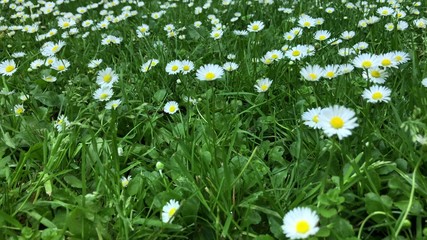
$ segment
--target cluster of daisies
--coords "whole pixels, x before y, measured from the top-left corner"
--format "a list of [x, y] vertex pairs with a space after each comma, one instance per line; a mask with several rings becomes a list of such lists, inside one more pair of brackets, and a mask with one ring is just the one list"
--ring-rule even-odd
[[[110, 100], [114, 94], [113, 87], [114, 84], [118, 82], [119, 78], [118, 76], [112, 68], [108, 67], [107, 68], [100, 70], [97, 72], [96, 83], [97, 83], [99, 88], [93, 93], [93, 98], [101, 102], [107, 102], [105, 106], [106, 109], [115, 109], [121, 104], [121, 100], [120, 99]], [[97, 62], [91, 62], [90, 64], [94, 65]]]
[[[11, 19], [20, 19], [26, 23], [31, 20], [33, 24], [5, 26], [0, 26], [0, 34], [5, 31], [8, 36], [14, 36], [18, 30], [33, 35], [37, 42], [46, 41], [39, 50], [41, 57], [31, 62], [28, 71], [52, 69], [52, 74], [38, 76], [45, 81], [51, 83], [61, 80], [61, 74], [69, 69], [71, 64], [68, 60], [60, 58], [58, 53], [67, 45], [64, 41], [49, 41], [49, 39], [59, 38], [66, 39], [71, 37], [84, 39], [94, 33], [100, 36], [100, 45], [118, 45], [129, 40], [109, 31], [117, 24], [135, 15], [145, 20], [132, 31], [137, 38], [148, 40], [158, 32], [159, 20], [168, 14], [166, 10], [177, 7], [177, 3], [167, 1], [158, 3], [160, 9], [145, 15], [139, 14], [146, 10], [144, 1], [130, 0], [102, 1], [81, 6], [75, 9], [75, 13], [59, 11], [59, 7], [69, 0], [49, 1], [37, 1], [37, 6], [29, 1], [15, 0], [2, 0], [0, 4], [12, 12]], [[342, 57], [351, 56], [352, 60], [346, 64], [332, 64], [324, 65], [303, 63], [299, 73], [302, 79], [313, 82], [323, 79], [331, 80], [345, 74], [354, 72], [355, 67], [361, 71], [360, 76], [373, 84], [362, 92], [361, 97], [370, 103], [387, 102], [391, 100], [391, 89], [383, 85], [394, 69], [409, 60], [409, 55], [401, 50], [380, 54], [363, 53], [370, 45], [363, 41], [349, 46], [337, 47], [338, 55]], [[302, 14], [297, 17], [286, 18], [295, 25], [283, 32], [283, 38], [286, 43], [281, 49], [274, 49], [267, 52], [256, 61], [266, 65], [273, 64], [286, 58], [290, 63], [304, 61], [315, 55], [317, 50], [327, 45], [343, 45], [357, 34], [354, 30], [345, 31], [335, 37], [327, 30], [315, 28], [323, 26], [324, 18]], [[417, 8], [422, 2], [413, 2], [408, 6], [403, 6], [402, 1], [382, 0], [370, 5], [365, 1], [350, 2], [342, 1], [350, 14], [354, 11], [365, 16], [355, 25], [359, 28], [367, 28], [374, 24], [383, 24], [386, 31], [404, 31], [410, 28], [424, 30], [427, 26], [427, 19], [419, 17], [408, 21], [407, 14], [416, 16], [421, 13]], [[355, 111], [344, 106], [335, 105], [323, 108], [317, 107], [306, 110], [301, 117], [305, 125], [315, 129], [320, 129], [329, 137], [336, 135], [340, 140], [349, 136], [358, 125]], [[221, 65], [212, 63], [205, 64], [197, 68], [191, 60], [173, 60], [167, 63], [164, 70], [168, 75], [185, 75], [195, 72], [195, 78], [200, 81], [208, 82], [220, 79], [239, 68], [239, 64], [233, 61], [236, 56], [229, 54], [228, 61]], [[315, 212], [305, 207], [298, 207], [284, 215], [282, 229], [287, 237], [293, 239], [305, 238], [317, 234], [319, 218]], [[105, 109], [116, 109], [121, 103], [121, 99], [113, 99], [115, 86], [119, 81], [119, 76], [111, 66], [96, 71], [96, 88], [91, 96], [97, 101], [105, 103]], [[221, 40], [228, 29], [239, 24], [229, 25], [213, 14], [208, 14], [207, 19], [211, 25], [211, 29], [206, 37], [215, 40]], [[244, 24], [242, 29], [231, 29], [234, 35], [243, 37], [260, 32], [266, 28], [265, 22], [255, 20]], [[181, 205], [177, 200], [172, 199], [164, 205], [160, 216], [164, 223], [171, 223], [177, 214]], [[186, 26], [178, 27], [173, 22], [161, 26], [166, 33], [167, 38], [185, 39]], [[13, 58], [0, 61], [0, 74], [5, 77], [13, 76], [19, 67]], [[196, 1], [186, 0], [181, 2], [194, 10], [194, 16], [210, 10], [213, 0], [208, 0], [200, 7]], [[261, 93], [269, 90], [273, 80], [263, 77], [255, 81], [254, 91]], [[139, 68], [143, 75], [160, 64], [158, 58], [148, 58]], [[72, 124], [64, 114], [60, 114], [54, 122], [54, 127], [61, 132]], [[162, 108], [166, 114], [176, 114], [179, 110], [178, 101], [167, 101]], [[30, 96], [22, 95], [19, 99], [23, 102], [15, 105], [12, 110], [17, 117], [25, 113], [24, 101]], [[42, 25], [40, 20], [50, 15], [54, 16], [55, 22], [48, 28]], [[253, 4], [272, 5], [274, 0], [245, 1], [248, 6]], [[103, 59], [94, 59], [88, 63], [88, 68], [95, 69], [101, 65]], [[235, 12], [229, 22], [245, 21], [240, 12]], [[129, 176], [121, 179], [122, 187], [127, 187], [133, 178]], [[239, 1], [223, 0], [219, 3], [227, 8]], [[314, 40], [313, 44], [297, 42], [309, 33], [309, 39]], [[286, 7], [277, 10], [284, 14], [292, 14], [295, 9]], [[336, 11], [331, 5], [324, 10], [328, 14], [332, 14]], [[203, 25], [203, 21], [195, 21], [192, 25], [197, 29]], [[14, 58], [23, 57], [25, 53], [17, 52], [10, 55]], [[117, 14], [113, 9], [122, 3], [130, 5], [123, 6]], [[185, 101], [196, 104], [197, 100], [190, 97], [184, 97]], [[100, 19], [90, 19], [99, 11]], [[162, 46], [163, 42], [155, 41], [154, 46]], [[421, 83], [427, 88], [427, 77]], [[5, 19], [0, 16], [0, 23]], [[134, 10], [132, 4], [140, 11]], [[427, 141], [419, 138], [418, 141]]]

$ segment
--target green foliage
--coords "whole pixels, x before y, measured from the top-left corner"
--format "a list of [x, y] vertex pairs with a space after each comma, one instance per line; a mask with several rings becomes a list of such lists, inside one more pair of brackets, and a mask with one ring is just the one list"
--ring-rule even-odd
[[[282, 227], [285, 214], [296, 207], [308, 206], [319, 215], [318, 232], [310, 239], [427, 239], [426, 213], [427, 195], [426, 165], [427, 98], [421, 82], [427, 71], [427, 35], [423, 28], [416, 28], [414, 20], [425, 19], [425, 7], [408, 0], [399, 1], [407, 16], [401, 19], [390, 16], [379, 17], [379, 22], [359, 27], [359, 20], [378, 15], [376, 8], [390, 5], [381, 1], [367, 1], [368, 5], [356, 4], [353, 9], [341, 1], [275, 1], [271, 5], [264, 1], [214, 1], [199, 14], [193, 13], [207, 1], [144, 1], [144, 6], [138, 1], [102, 1], [77, 17], [77, 35], [59, 26], [58, 19], [95, 3], [71, 0], [55, 6], [50, 14], [39, 12], [42, 2], [34, 8], [23, 7], [20, 1], [3, 1], [0, 6], [0, 61], [14, 59], [18, 70], [10, 76], [2, 76], [0, 100], [0, 226], [0, 239], [250, 239], [265, 240], [286, 238]], [[409, 62], [387, 70], [389, 77], [383, 85], [391, 89], [391, 101], [374, 104], [361, 97], [363, 91], [374, 83], [363, 78], [361, 69], [328, 80], [324, 78], [317, 82], [303, 81], [300, 71], [305, 65], [350, 64], [355, 56], [339, 56], [339, 48], [352, 47], [359, 42], [369, 43], [365, 53], [379, 54], [400, 50], [410, 54]], [[354, 110], [358, 125], [347, 138], [328, 137], [321, 129], [310, 129], [300, 118], [309, 108], [343, 105]], [[112, 68], [119, 79], [113, 86], [113, 98], [122, 100], [116, 109], [106, 109], [106, 103], [93, 95], [100, 85], [95, 82], [100, 69]], [[55, 56], [71, 63], [70, 68], [61, 73], [45, 65], [35, 68], [30, 65], [36, 59], [46, 60], [40, 50], [46, 41], [67, 43]], [[295, 46], [301, 44], [312, 44], [315, 55], [292, 62], [289, 57], [265, 65], [260, 60], [266, 52]], [[239, 68], [214, 81], [198, 81], [196, 71], [205, 64], [223, 64], [228, 61], [238, 62]], [[303, 30], [303, 35], [287, 42], [282, 35], [298, 25], [298, 18], [303, 14], [323, 18], [324, 24]], [[342, 32], [354, 30], [357, 34], [339, 45], [313, 40], [314, 33], [321, 29], [330, 31], [333, 38], [339, 38]], [[193, 61], [195, 67], [190, 73], [166, 74], [165, 69], [168, 63], [176, 59]], [[163, 208], [173, 198], [181, 204], [169, 222], [162, 221]], [[248, 24], [256, 20], [263, 21], [265, 29], [239, 37], [232, 31], [247, 29]], [[390, 22], [396, 24], [399, 19], [409, 23], [407, 31], [386, 31], [383, 26]], [[254, 85], [259, 78], [271, 78], [273, 82], [266, 92], [256, 92]], [[214, 26], [213, 14], [223, 27], [224, 35], [216, 41], [209, 35]], [[110, 24], [106, 29], [84, 28], [82, 22], [91, 19], [95, 25], [107, 18]], [[102, 45], [104, 34], [123, 38], [120, 44]], [[163, 109], [168, 101], [178, 101], [178, 111], [170, 115]], [[143, 23], [149, 26], [151, 35], [138, 38], [137, 29]], [[141, 73], [141, 65], [155, 58], [160, 63]], [[174, 24], [176, 37], [169, 37], [163, 28], [168, 24]], [[41, 41], [34, 40], [55, 28], [59, 32]], [[103, 59], [98, 68], [87, 67], [92, 59]], [[34, 33], [22, 31], [37, 22], [39, 29]], [[16, 114], [14, 107], [23, 104], [24, 113]], [[43, 80], [47, 75], [57, 77], [56, 83]], [[166, 11], [158, 20], [150, 14]], [[11, 56], [20, 51], [27, 53], [21, 58]], [[22, 14], [41, 13], [33, 19]], [[333, 13], [324, 12], [329, 7], [335, 8]], [[203, 22], [199, 28], [193, 24], [197, 21]]]

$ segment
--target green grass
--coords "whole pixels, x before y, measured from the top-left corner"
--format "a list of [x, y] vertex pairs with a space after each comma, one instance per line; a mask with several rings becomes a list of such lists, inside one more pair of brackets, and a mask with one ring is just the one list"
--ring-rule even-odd
[[[281, 227], [285, 214], [297, 207], [309, 207], [319, 215], [318, 231], [311, 239], [422, 239], [427, 237], [427, 215], [426, 144], [415, 137], [427, 135], [427, 88], [420, 83], [427, 75], [427, 37], [425, 29], [414, 26], [414, 20], [426, 19], [426, 5], [414, 6], [414, 1], [402, 0], [399, 8], [408, 14], [401, 19], [391, 16], [380, 17], [376, 9], [390, 4], [369, 0], [365, 15], [360, 4], [352, 10], [340, 1], [276, 1], [272, 4], [235, 0], [234, 4], [223, 5], [217, 0], [199, 14], [194, 14], [195, 7], [203, 7], [205, 1], [162, 1], [147, 1], [140, 7], [136, 1], [120, 1], [114, 6], [99, 4], [76, 19], [77, 34], [65, 37], [61, 35], [69, 31], [58, 26], [59, 16], [69, 13], [77, 14], [77, 8], [96, 3], [87, 1], [68, 1], [55, 7], [59, 15], [41, 13], [34, 20], [14, 17], [19, 6], [13, 10], [13, 1], [1, 4], [0, 39], [0, 62], [14, 59], [17, 69], [11, 76], [2, 76], [0, 105], [0, 239], [287, 239]], [[305, 81], [299, 70], [308, 65], [348, 64], [361, 53], [382, 54], [401, 50], [411, 56], [409, 61], [387, 70], [389, 76], [383, 85], [391, 90], [390, 102], [368, 103], [361, 93], [375, 83], [363, 79], [360, 67], [332, 79], [321, 78], [318, 82]], [[326, 108], [335, 104], [354, 110], [358, 125], [348, 137], [327, 136], [322, 129], [313, 129], [303, 123], [302, 114], [313, 107]], [[114, 70], [119, 80], [113, 86], [113, 98], [122, 100], [117, 109], [105, 109], [106, 102], [95, 99], [92, 94], [99, 88], [96, 82], [97, 72], [108, 67]], [[40, 53], [44, 42], [61, 40], [67, 44], [54, 56], [70, 61], [71, 66], [62, 73], [44, 65], [37, 69], [30, 69], [32, 61], [47, 58]], [[259, 61], [268, 51], [284, 49], [286, 44], [291, 48], [298, 45], [313, 45], [315, 55], [292, 61], [287, 57], [268, 65]], [[199, 81], [195, 72], [205, 64], [223, 64], [229, 61], [237, 63], [239, 68], [214, 81]], [[323, 25], [303, 29], [302, 36], [287, 42], [282, 35], [297, 26], [301, 14], [324, 19]], [[93, 19], [94, 26], [105, 18], [101, 13], [105, 6], [113, 18], [125, 13], [124, 6], [129, 6], [136, 15], [112, 21], [107, 29], [92, 30], [81, 25], [84, 20]], [[335, 45], [313, 39], [316, 30], [329, 30], [332, 38], [339, 38], [343, 31], [355, 31], [355, 37]], [[195, 69], [187, 74], [170, 75], [164, 70], [167, 64], [175, 59], [192, 61]], [[181, 204], [169, 223], [162, 222], [162, 209], [173, 198]], [[350, 56], [338, 56], [338, 50], [361, 42], [368, 42], [368, 48]], [[266, 28], [243, 36], [234, 35], [233, 30], [244, 30], [253, 21], [262, 21]], [[224, 35], [218, 40], [210, 38], [212, 13], [223, 26]], [[396, 24], [400, 19], [410, 24], [406, 30], [385, 31], [384, 24], [391, 22]], [[259, 78], [268, 78], [274, 81], [266, 92], [257, 92], [254, 87]], [[101, 45], [103, 34], [123, 38], [120, 44]], [[16, 26], [26, 26], [38, 22], [40, 26], [35, 34], [12, 29]], [[172, 115], [162, 109], [168, 101], [178, 101], [179, 110]], [[359, 20], [377, 15], [380, 21], [358, 28]], [[143, 23], [150, 26], [150, 35], [139, 38], [136, 31]], [[55, 125], [62, 114], [71, 124], [59, 132]], [[140, 69], [151, 58], [160, 62], [144, 74]], [[176, 37], [169, 38], [163, 27], [168, 24], [175, 25]], [[38, 41], [36, 37], [51, 30], [58, 29], [57, 35]], [[103, 59], [99, 67], [92, 69], [87, 66], [92, 59]], [[57, 76], [57, 82], [46, 82], [41, 78], [46, 75]], [[14, 107], [21, 103], [26, 111], [15, 115]], [[157, 20], [150, 15], [163, 9], [165, 13]], [[121, 178], [129, 176], [132, 180], [124, 187]], [[294, 10], [288, 14], [277, 10], [286, 7]], [[19, 58], [11, 55], [23, 51], [26, 56]], [[197, 104], [185, 101], [185, 96], [195, 99]], [[40, 5], [31, 10], [34, 14], [45, 5]], [[334, 7], [334, 13], [326, 13], [326, 7]], [[202, 21], [200, 29], [193, 25], [195, 21]], [[167, 2], [177, 7], [164, 8]], [[24, 8], [24, 13], [30, 15], [30, 8]], [[227, 59], [231, 53], [236, 59]], [[236, 21], [230, 20], [239, 13]]]

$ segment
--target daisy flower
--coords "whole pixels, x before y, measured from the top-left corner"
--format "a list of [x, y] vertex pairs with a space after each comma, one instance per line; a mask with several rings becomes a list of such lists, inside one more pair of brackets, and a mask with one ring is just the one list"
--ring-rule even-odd
[[397, 30], [402, 31], [406, 30], [408, 28], [409, 24], [405, 21], [399, 21], [396, 26]]
[[165, 113], [172, 114], [176, 113], [179, 109], [179, 106], [177, 102], [175, 101], [170, 101], [166, 103], [163, 110], [164, 110]]
[[333, 65], [329, 65], [325, 66], [324, 71], [323, 77], [329, 79], [331, 79], [337, 77], [339, 74], [340, 76], [339, 67], [341, 66], [334, 64]]
[[388, 7], [382, 7], [377, 9], [377, 13], [381, 16], [388, 16], [394, 14], [394, 10], [392, 8]]
[[283, 52], [279, 50], [271, 50], [273, 51], [269, 51], [264, 55], [266, 56], [274, 61], [277, 61], [283, 58]]
[[211, 38], [214, 38], [212, 39], [217, 40], [221, 38], [223, 34], [223, 31], [221, 30], [215, 30], [210, 33]]
[[394, 55], [394, 59], [397, 65], [398, 64], [402, 64], [408, 62], [410, 60], [409, 55], [408, 53], [401, 51], [396, 51], [392, 52]]
[[105, 109], [109, 110], [114, 109], [112, 110], [117, 109], [117, 107], [121, 104], [121, 100], [119, 99], [115, 100], [112, 100], [106, 103], [105, 108]]
[[355, 54], [355, 53], [354, 49], [350, 48], [342, 48], [338, 50], [338, 54], [341, 56], [346, 57], [344, 56], [349, 56], [353, 54]]
[[380, 84], [384, 83], [389, 75], [388, 74], [385, 69], [379, 68], [380, 67], [376, 67], [371, 69], [370, 70], [369, 68], [368, 73], [364, 72], [362, 73], [362, 77], [365, 79], [375, 83]]
[[181, 60], [181, 65], [182, 69], [181, 70], [183, 74], [186, 74], [190, 72], [194, 69], [194, 65], [192, 61], [187, 60], [183, 60], [182, 62]]
[[177, 210], [181, 207], [180, 206], [179, 202], [173, 199], [172, 199], [163, 207], [161, 216], [162, 220], [162, 222], [167, 223], [172, 222]]
[[385, 24], [384, 28], [385, 26], [385, 30], [389, 31], [393, 31], [395, 27], [393, 23], [389, 23]]
[[323, 41], [327, 39], [331, 36], [331, 33], [329, 31], [323, 30], [319, 30], [315, 32], [314, 39], [319, 41]]
[[380, 64], [378, 56], [369, 53], [365, 53], [357, 56], [352, 62], [355, 67], [365, 69], [373, 68], [379, 66]]
[[417, 28], [424, 29], [427, 27], [427, 19], [422, 18], [420, 19], [415, 19], [413, 22], [413, 23]]
[[156, 59], [151, 59], [149, 60], [141, 66], [141, 72], [145, 73], [146, 72], [147, 72], [153, 67], [157, 65], [159, 61]]
[[46, 77], [46, 75], [42, 77], [43, 80], [47, 82], [54, 82], [58, 79], [54, 76], [48, 75]]
[[133, 177], [129, 175], [128, 177], [122, 176], [124, 177], [120, 177], [122, 178], [120, 179], [122, 187], [125, 188], [127, 187], [132, 178]]
[[15, 60], [6, 60], [0, 63], [0, 74], [4, 76], [10, 76], [14, 73], [16, 72], [16, 65], [14, 61]]
[[260, 60], [261, 62], [267, 65], [272, 64], [274, 62], [272, 58], [269, 56], [263, 56]]
[[182, 62], [179, 60], [175, 60], [170, 62], [166, 65], [165, 70], [169, 75], [174, 75], [178, 73], [182, 70]]
[[70, 125], [70, 123], [68, 119], [65, 115], [60, 115], [56, 121], [55, 120], [54, 126], [57, 130], [59, 132], [63, 131], [64, 129], [69, 127]]
[[57, 58], [52, 56], [53, 57], [47, 57], [45, 61], [45, 66], [52, 66], [53, 63], [59, 60]]
[[427, 87], [427, 78], [424, 78], [421, 82], [421, 84], [425, 87]]
[[35, 70], [36, 69], [37, 69], [43, 65], [44, 65], [44, 63], [45, 61], [41, 59], [37, 59], [33, 61], [33, 63], [32, 61], [30, 65], [31, 69]]
[[303, 58], [307, 55], [308, 50], [307, 46], [303, 45], [298, 45], [294, 47], [293, 47], [289, 50], [286, 51], [285, 56], [292, 60], [299, 60]]
[[370, 89], [365, 89], [362, 94], [362, 97], [371, 103], [385, 102], [389, 102], [390, 101], [390, 97], [391, 91], [388, 87], [374, 85], [369, 88]]
[[13, 109], [15, 114], [15, 116], [21, 116], [25, 111], [25, 109], [22, 104], [18, 104], [16, 105], [15, 105]]
[[25, 56], [27, 54], [23, 52], [16, 52], [11, 55], [13, 58], [21, 58]]
[[304, 79], [305, 79], [309, 81], [318, 81], [324, 74], [324, 69], [318, 65], [309, 65], [301, 69], [300, 73]]
[[59, 43], [49, 42], [45, 43], [41, 49], [41, 54], [46, 57], [53, 56], [62, 49], [63, 46], [65, 46], [65, 42], [61, 41], [57, 42]]
[[345, 32], [341, 33], [340, 37], [345, 40], [348, 40], [354, 37], [355, 36], [355, 32], [353, 31], [343, 31]]
[[296, 35], [294, 33], [290, 32], [286, 32], [283, 37], [285, 40], [290, 41], [294, 40]]
[[202, 81], [209, 81], [221, 78], [224, 73], [224, 71], [222, 67], [218, 65], [214, 64], [207, 64], [205, 65], [204, 65], [197, 70], [196, 75], [197, 78]]
[[294, 35], [299, 37], [302, 36], [303, 30], [301, 27], [296, 27], [292, 28], [289, 32], [292, 32]]
[[330, 13], [332, 13], [336, 10], [332, 7], [329, 7], [325, 9], [325, 12]]
[[62, 28], [62, 29], [66, 29], [71, 27], [75, 25], [76, 23], [73, 19], [63, 18], [59, 18], [58, 21], [58, 26]]
[[319, 117], [321, 110], [320, 106], [316, 108], [313, 108], [309, 109], [305, 112], [302, 115], [302, 119], [304, 122], [304, 124], [312, 128], [316, 129], [320, 129], [319, 122]]
[[62, 59], [64, 60], [58, 60], [54, 62], [51, 66], [51, 68], [58, 71], [59, 73], [67, 71], [70, 65], [70, 62], [68, 60]]
[[236, 63], [232, 62], [227, 62], [222, 65], [224, 66], [222, 66], [225, 71], [233, 71], [235, 70], [240, 66]]
[[340, 65], [340, 67], [339, 72], [342, 74], [344, 74], [352, 72], [354, 70], [354, 66], [351, 64], [344, 64]]
[[316, 26], [316, 20], [313, 18], [307, 15], [303, 15], [299, 18], [298, 22], [299, 26], [306, 28], [310, 28]]
[[283, 221], [282, 229], [287, 238], [294, 239], [302, 239], [307, 238], [312, 235], [314, 235], [319, 231], [319, 227], [315, 226], [319, 223], [319, 218], [316, 212], [306, 207], [298, 207], [293, 209], [284, 216]]
[[105, 86], [102, 86], [94, 92], [93, 97], [95, 99], [99, 101], [108, 101], [113, 95], [114, 94], [112, 88], [109, 86], [107, 85], [103, 85]]
[[346, 108], [342, 106], [335, 105], [330, 107], [322, 109], [321, 113], [319, 116], [319, 123], [325, 134], [329, 137], [333, 135], [337, 135], [339, 140], [351, 135], [351, 130], [359, 125], [356, 122], [357, 118], [355, 117], [355, 113], [353, 110]]
[[264, 27], [264, 23], [261, 21], [257, 21], [250, 23], [247, 27], [247, 31], [250, 32], [257, 32], [261, 31]]
[[138, 38], [140, 38], [150, 35], [149, 29], [150, 29], [148, 25], [147, 24], [143, 24], [140, 26], [138, 26], [136, 31]]
[[397, 63], [395, 59], [395, 54], [391, 53], [387, 53], [379, 55], [378, 57], [380, 62], [380, 66], [386, 68], [393, 67], [397, 67], [396, 65]]
[[97, 75], [96, 82], [99, 86], [107, 85], [112, 86], [114, 83], [118, 81], [118, 76], [114, 71], [112, 68], [109, 67], [105, 69], [99, 71]]
[[258, 80], [254, 86], [256, 91], [260, 93], [261, 92], [266, 92], [270, 87], [273, 81], [268, 78], [263, 78]]
[[353, 45], [353, 49], [358, 50], [356, 51], [361, 51], [367, 49], [369, 46], [369, 44], [365, 42], [358, 42], [360, 43], [355, 43], [357, 44]]
[[88, 65], [88, 67], [93, 69], [94, 68], [98, 67], [103, 61], [102, 59], [94, 59], [90, 61]]

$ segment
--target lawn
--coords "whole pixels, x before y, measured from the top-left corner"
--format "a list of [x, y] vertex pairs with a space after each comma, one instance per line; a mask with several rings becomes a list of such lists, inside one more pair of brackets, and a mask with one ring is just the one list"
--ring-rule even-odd
[[427, 10], [426, 3], [409, 0], [168, 0], [153, 1], [123, 0], [65, 0], [49, 1], [0, 0], [0, 239], [14, 240], [33, 239], [255, 239], [259, 240], [282, 239], [427, 239]]

